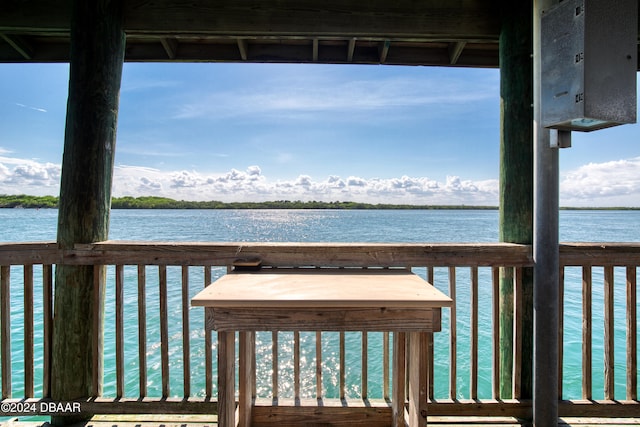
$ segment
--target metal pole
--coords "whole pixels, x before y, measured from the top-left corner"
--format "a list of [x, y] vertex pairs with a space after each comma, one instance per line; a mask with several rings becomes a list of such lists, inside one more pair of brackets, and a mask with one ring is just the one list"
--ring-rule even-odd
[[534, 268], [534, 383], [533, 406], [533, 425], [541, 427], [556, 426], [558, 422], [559, 380], [558, 358], [559, 298], [558, 292], [559, 286], [559, 157], [558, 148], [550, 148], [550, 131], [541, 126], [541, 24], [541, 17], [544, 10], [548, 10], [557, 0], [534, 0], [533, 32], [534, 36], [534, 152], [534, 235], [533, 246]]

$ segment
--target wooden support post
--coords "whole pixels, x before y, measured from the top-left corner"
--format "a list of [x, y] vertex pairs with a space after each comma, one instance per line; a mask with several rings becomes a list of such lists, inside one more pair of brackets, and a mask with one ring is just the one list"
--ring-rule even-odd
[[559, 158], [558, 148], [550, 148], [550, 131], [541, 125], [541, 83], [543, 77], [541, 73], [541, 17], [543, 12], [555, 4], [558, 0], [534, 0], [534, 136], [535, 140], [534, 159], [535, 178], [534, 203], [534, 238], [533, 245], [534, 267], [534, 379], [533, 402], [533, 426], [549, 426], [558, 424], [558, 385], [560, 380], [558, 367], [559, 351], [558, 339], [559, 325]]
[[[93, 1], [75, 0], [73, 4], [71, 28], [70, 78], [61, 185], [57, 241], [61, 248], [68, 249], [79, 243], [88, 243], [108, 239], [108, 230], [118, 105], [125, 45], [125, 35], [122, 29], [122, 0], [99, 0]], [[51, 380], [51, 398], [60, 401], [90, 397], [96, 390], [100, 391], [102, 374], [99, 370], [102, 353], [93, 347], [102, 340], [102, 324], [91, 319], [102, 319], [102, 298], [94, 296], [94, 283], [102, 283], [103, 269], [90, 266], [70, 266], [62, 264], [56, 267]], [[91, 415], [83, 414], [69, 417], [52, 416], [52, 424], [59, 425], [72, 423]]]
[[[501, 112], [500, 181], [499, 239], [504, 242], [526, 244], [533, 244], [533, 98], [532, 21], [533, 5], [532, 0], [521, 1], [501, 0], [501, 31], [499, 40]], [[513, 379], [513, 325], [514, 319], [513, 268], [501, 269], [500, 291], [500, 398], [511, 398], [513, 380], [520, 382], [523, 399], [532, 397], [533, 268], [523, 269], [523, 336], [521, 360], [522, 371], [521, 378]]]

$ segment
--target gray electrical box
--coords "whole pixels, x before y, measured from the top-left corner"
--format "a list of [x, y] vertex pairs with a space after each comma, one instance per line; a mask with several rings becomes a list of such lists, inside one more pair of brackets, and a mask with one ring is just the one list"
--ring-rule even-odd
[[563, 130], [590, 131], [618, 125], [636, 122], [636, 93], [638, 34], [638, 0], [565, 0], [543, 13], [541, 20], [541, 109], [543, 126]]

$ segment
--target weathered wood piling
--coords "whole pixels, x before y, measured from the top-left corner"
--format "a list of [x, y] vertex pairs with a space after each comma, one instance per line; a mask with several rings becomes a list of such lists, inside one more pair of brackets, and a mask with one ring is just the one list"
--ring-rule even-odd
[[[499, 241], [512, 243], [533, 244], [533, 97], [532, 20], [533, 6], [531, 0], [516, 2], [502, 0], [501, 5], [500, 62], [501, 128], [500, 155], [500, 190]], [[514, 278], [512, 269], [501, 269], [500, 286], [500, 398], [518, 397], [531, 398], [532, 388], [532, 328], [533, 268], [525, 268], [522, 272], [522, 282], [523, 302], [521, 311], [522, 333], [520, 337], [514, 337]], [[518, 377], [514, 377], [513, 362], [516, 342], [522, 351], [522, 362]]]
[[[88, 243], [105, 240], [108, 236], [112, 178], [115, 149], [117, 116], [125, 45], [125, 37], [122, 27], [122, 5], [120, 0], [102, 0], [89, 2], [78, 0], [73, 2], [69, 91], [62, 171], [57, 241], [61, 248], [70, 249], [77, 243]], [[51, 396], [54, 400], [65, 401], [100, 394], [101, 382], [102, 344], [94, 342], [94, 337], [103, 335], [94, 333], [102, 328], [104, 289], [104, 267], [58, 265], [56, 271], [52, 359]], [[52, 417], [53, 424], [66, 424], [74, 421], [76, 417]]]

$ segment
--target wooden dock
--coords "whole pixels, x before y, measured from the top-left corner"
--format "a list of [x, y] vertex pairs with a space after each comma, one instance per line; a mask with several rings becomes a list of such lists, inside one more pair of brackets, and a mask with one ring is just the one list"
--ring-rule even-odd
[[[217, 427], [217, 417], [208, 415], [98, 415], [86, 422], [73, 425], [72, 427]], [[435, 427], [511, 427], [530, 426], [529, 422], [510, 417], [443, 417], [436, 416], [428, 418], [428, 424]], [[579, 417], [566, 417], [559, 420], [558, 427], [620, 427], [637, 426], [640, 421], [636, 418], [601, 418]], [[13, 419], [0, 424], [0, 427], [49, 427], [48, 423], [21, 421]], [[315, 427], [315, 425], [305, 423], [304, 427]]]

